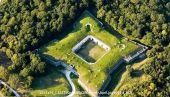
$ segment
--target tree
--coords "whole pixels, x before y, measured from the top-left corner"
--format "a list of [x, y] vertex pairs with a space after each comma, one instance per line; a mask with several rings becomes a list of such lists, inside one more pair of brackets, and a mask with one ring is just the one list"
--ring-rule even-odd
[[131, 2], [135, 4], [139, 3], [139, 0], [130, 0]]
[[38, 6], [40, 5], [41, 1], [42, 0], [33, 0], [35, 5]]
[[48, 7], [52, 6], [52, 4], [51, 0], [46, 0], [46, 4]]
[[3, 87], [1, 91], [4, 96], [14, 96], [14, 95], [11, 90], [10, 92], [9, 90], [6, 86], [4, 87]]
[[97, 16], [99, 18], [104, 18], [105, 14], [105, 11], [103, 7], [98, 11]]
[[16, 89], [19, 85], [20, 81], [20, 78], [18, 74], [11, 74], [9, 77], [8, 82], [10, 85], [12, 87]]
[[9, 57], [7, 58], [11, 58], [13, 56], [13, 52], [9, 49], [6, 50], [6, 55]]
[[16, 22], [16, 21], [15, 17], [11, 17], [7, 25], [10, 26], [14, 26]]
[[97, 0], [96, 3], [97, 8], [100, 9], [103, 5], [103, 0]]
[[0, 78], [6, 81], [7, 79], [8, 81], [9, 74], [8, 70], [2, 66], [0, 66], [0, 72], [1, 70], [0, 77]]
[[41, 2], [39, 6], [39, 11], [44, 11], [46, 8], [46, 6], [44, 2]]
[[25, 80], [26, 80], [24, 84], [25, 89], [26, 88], [28, 88], [32, 85], [33, 77], [32, 76], [28, 76]]
[[24, 68], [24, 69], [20, 71], [20, 76], [24, 77], [28, 77], [26, 76], [30, 75], [30, 70], [28, 68]]
[[153, 33], [149, 32], [148, 31], [144, 37], [143, 36], [142, 42], [148, 44], [146, 45], [150, 45], [150, 46], [155, 44], [156, 43], [154, 37]]
[[128, 73], [128, 76], [131, 77], [132, 77], [132, 73], [134, 70], [129, 64], [128, 66], [127, 64], [126, 69]]

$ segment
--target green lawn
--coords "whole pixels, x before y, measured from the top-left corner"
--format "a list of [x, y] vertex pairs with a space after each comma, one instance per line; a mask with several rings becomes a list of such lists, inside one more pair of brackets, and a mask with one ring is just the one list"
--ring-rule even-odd
[[36, 96], [43, 96], [58, 97], [65, 97], [70, 90], [70, 87], [66, 79], [65, 80], [65, 76], [63, 75], [54, 67], [55, 68], [50, 68], [47, 74], [43, 76], [39, 77], [35, 79], [34, 78], [33, 85], [32, 84], [33, 92], [32, 90], [31, 95], [35, 97]]
[[[108, 73], [111, 68], [116, 63], [123, 57], [131, 53], [137, 49], [138, 49], [138, 46], [124, 39], [120, 39], [115, 36], [107, 31], [107, 30], [101, 28], [96, 20], [86, 11], [82, 15], [76, 22], [76, 25], [73, 31], [70, 31], [70, 35], [69, 33], [66, 37], [59, 41], [53, 42], [41, 48], [40, 51], [43, 54], [55, 59], [63, 60], [70, 64], [73, 64], [76, 68], [80, 75], [79, 79], [88, 87], [89, 87], [89, 90], [96, 92], [102, 87], [103, 83], [107, 78], [108, 77]], [[111, 49], [108, 53], [94, 64], [92, 65], [90, 65], [78, 57], [72, 52], [72, 48], [83, 39], [88, 35], [91, 35], [99, 39], [108, 45]], [[91, 31], [86, 31], [86, 27], [84, 26], [88, 23], [89, 23], [93, 26], [91, 26]], [[122, 46], [120, 46], [121, 44], [125, 45], [125, 49], [122, 49]]]
[[74, 93], [74, 97], [90, 97], [86, 91], [80, 86], [78, 82], [78, 78], [76, 77], [74, 76], [76, 75], [71, 74], [71, 78], [75, 86], [76, 90], [75, 95]]
[[[136, 71], [135, 72], [132, 77], [130, 77], [128, 71], [125, 70], [125, 68], [120, 70], [114, 74], [113, 74], [112, 78], [112, 82], [114, 82], [109, 85], [110, 86], [112, 86], [108, 88], [115, 88], [112, 90], [116, 93], [117, 91], [117, 93], [121, 91], [127, 90], [129, 86], [130, 87], [135, 87], [135, 86], [140, 84], [151, 80], [151, 77], [148, 75], [144, 74], [142, 69], [143, 69], [145, 65], [144, 64], [150, 60], [148, 58], [142, 61], [137, 62], [133, 64], [128, 64], [133, 66], [130, 68], [132, 68]], [[119, 94], [113, 94], [109, 96], [111, 97], [122, 97], [122, 95], [125, 96], [130, 97], [128, 96], [133, 96], [133, 91], [132, 94], [123, 94], [125, 95], [121, 94], [123, 95]], [[131, 92], [130, 89], [129, 92]], [[119, 76], [117, 77], [114, 76]], [[143, 92], [142, 90], [141, 92]], [[116, 87], [113, 87], [114, 86]]]

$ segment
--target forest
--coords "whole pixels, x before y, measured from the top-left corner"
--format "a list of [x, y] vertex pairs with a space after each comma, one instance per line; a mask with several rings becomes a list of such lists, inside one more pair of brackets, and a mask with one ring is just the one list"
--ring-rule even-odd
[[[7, 58], [9, 58], [11, 61], [9, 66], [0, 65], [0, 78], [7, 82], [14, 88], [29, 89], [32, 83], [32, 80], [37, 76], [45, 72], [47, 63], [42, 60], [38, 54], [34, 53], [36, 49], [52, 40], [57, 37], [64, 34], [64, 29], [73, 24], [77, 17], [85, 10], [89, 10], [94, 14], [103, 22], [107, 24], [112, 28], [124, 36], [134, 40], [138, 41], [147, 45], [150, 49], [147, 53], [147, 57], [151, 58], [151, 61], [147, 62], [146, 67], [144, 70], [144, 73], [149, 74], [152, 78], [151, 82], [147, 83], [142, 83], [135, 87], [127, 88], [127, 90], [132, 90], [136, 96], [150, 96], [167, 97], [170, 92], [170, 26], [170, 0], [7, 0], [4, 4], [0, 6], [0, 52], [5, 53]], [[0, 57], [0, 63], [3, 61]]]
[[[138, 84], [138, 86], [130, 88], [124, 89], [127, 90], [132, 90], [135, 94], [136, 96], [167, 97], [170, 92], [170, 86], [169, 88], [170, 82], [170, 43], [170, 1], [168, 0], [97, 0], [96, 5], [98, 18], [106, 22], [118, 32], [125, 36], [130, 38], [141, 42], [147, 44], [150, 48], [150, 49], [147, 53], [147, 57], [151, 58], [152, 60], [145, 65], [147, 65], [145, 69], [144, 68], [145, 73], [151, 75], [152, 79], [153, 80], [149, 83]], [[149, 86], [151, 87], [153, 88], [149, 88]], [[143, 91], [145, 92], [140, 92]]]

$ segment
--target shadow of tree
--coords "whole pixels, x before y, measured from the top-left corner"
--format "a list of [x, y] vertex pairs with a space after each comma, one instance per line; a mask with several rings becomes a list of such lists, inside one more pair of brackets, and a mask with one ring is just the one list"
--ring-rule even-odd
[[[58, 79], [65, 78], [59, 71], [50, 70], [50, 72], [42, 76], [38, 77], [35, 79], [34, 79], [31, 87], [35, 90], [40, 90], [54, 87], [55, 86], [63, 84], [67, 84], [62, 82]], [[69, 88], [69, 85], [68, 86]]]
[[134, 77], [141, 77], [143, 75], [143, 71], [141, 70], [134, 70], [131, 72], [131, 76]]
[[[123, 74], [126, 70], [126, 65], [128, 64], [125, 63], [123, 64], [121, 64], [111, 75], [111, 81], [110, 81], [108, 86], [107, 87], [105, 91], [109, 92], [113, 92], [117, 85], [121, 79]], [[131, 76], [135, 78], [136, 77], [141, 77], [143, 75], [143, 71], [141, 70], [135, 69], [137, 70], [134, 70], [132, 75]], [[140, 62], [145, 58], [141, 59], [138, 59], [134, 60], [135, 61], [129, 64], [132, 65], [136, 63]], [[108, 94], [106, 95], [100, 95], [102, 96], [106, 97], [104, 96], [108, 97], [112, 94]]]

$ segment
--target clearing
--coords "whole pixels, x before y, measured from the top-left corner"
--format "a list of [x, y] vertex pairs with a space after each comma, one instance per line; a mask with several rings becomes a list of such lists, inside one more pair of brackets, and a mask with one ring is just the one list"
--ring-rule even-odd
[[[88, 89], [88, 91], [92, 92], [94, 93], [90, 95], [97, 95], [97, 92], [102, 88], [103, 84], [107, 78], [109, 73], [109, 72], [117, 62], [121, 59], [133, 52], [134, 52], [140, 48], [139, 46], [123, 38], [119, 38], [112, 33], [108, 32], [107, 29], [103, 29], [100, 22], [95, 18], [87, 11], [85, 11], [81, 16], [75, 23], [74, 25], [74, 29], [66, 36], [62, 39], [57, 41], [54, 41], [42, 47], [39, 52], [45, 56], [46, 56], [52, 59], [65, 61], [66, 63], [74, 65], [79, 74], [80, 74], [79, 79]], [[102, 58], [101, 57], [105, 52], [104, 50], [99, 47], [90, 43], [91, 44], [88, 43], [89, 46], [83, 47], [87, 50], [80, 49], [79, 53], [81, 52], [80, 56], [91, 56], [94, 60], [98, 60], [93, 65], [89, 65], [88, 63], [84, 61], [74, 53], [72, 52], [72, 48], [86, 37], [88, 37], [86, 36], [90, 35], [100, 40], [106, 44], [110, 47], [110, 51], [105, 54]], [[88, 24], [92, 25], [90, 27], [91, 31], [87, 30], [86, 25]], [[91, 48], [91, 45], [92, 45], [93, 48]], [[83, 52], [87, 52], [86, 54]], [[97, 59], [101, 58], [100, 60]], [[96, 51], [97, 48], [97, 53]]]
[[68, 95], [68, 94], [70, 91], [70, 87], [66, 79], [57, 68], [53, 67], [54, 68], [50, 68], [47, 74], [39, 77], [35, 79], [34, 79], [32, 87], [33, 91], [31, 93], [32, 96], [52, 96], [63, 97], [67, 95]]

